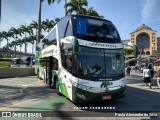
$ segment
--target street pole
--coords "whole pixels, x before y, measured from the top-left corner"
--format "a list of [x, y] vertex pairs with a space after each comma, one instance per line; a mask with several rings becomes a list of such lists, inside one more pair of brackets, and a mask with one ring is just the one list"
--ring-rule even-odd
[[40, 38], [41, 30], [41, 8], [42, 4], [41, 0], [39, 0], [39, 8], [38, 21], [38, 32], [36, 45], [40, 42]]
[[[27, 45], [26, 44], [27, 40], [26, 35], [27, 37], [26, 32], [25, 30], [25, 57], [27, 53], [27, 48], [26, 50]], [[25, 26], [26, 28], [26, 24], [25, 22]]]
[[67, 7], [66, 6], [67, 0], [65, 0], [65, 6], [64, 4], [65, 10], [65, 17], [67, 14]]
[[0, 0], [0, 26], [1, 24], [1, 11], [2, 5], [2, 1]]

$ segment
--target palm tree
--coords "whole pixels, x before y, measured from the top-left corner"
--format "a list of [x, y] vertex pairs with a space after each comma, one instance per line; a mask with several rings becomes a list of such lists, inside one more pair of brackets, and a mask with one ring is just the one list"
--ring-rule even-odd
[[22, 45], [23, 43], [21, 39], [18, 39], [17, 41], [17, 45], [21, 46], [20, 47], [20, 53], [21, 55]]
[[55, 24], [54, 25], [58, 23], [60, 20], [60, 18], [56, 18], [55, 20]]
[[28, 43], [29, 41], [32, 45], [32, 56], [33, 54], [34, 44], [35, 42], [33, 41], [36, 41], [36, 35], [31, 35], [33, 36], [30, 36], [28, 40], [29, 40]]
[[31, 27], [29, 26], [23, 25], [22, 24], [20, 28], [23, 34], [24, 34], [26, 39], [25, 44], [25, 56], [27, 52], [27, 32], [29, 35], [33, 35], [33, 32]]
[[76, 12], [76, 14], [85, 14], [86, 13], [86, 9], [82, 7], [84, 6], [88, 6], [88, 4], [87, 0], [72, 0], [64, 5], [66, 6], [64, 7], [69, 7], [68, 11], [67, 9], [67, 14], [73, 14], [71, 13]]
[[129, 55], [133, 54], [133, 49], [130, 49], [124, 48], [124, 55], [127, 56], [125, 55]]
[[[38, 28], [37, 41], [36, 46], [37, 44], [40, 40], [41, 32], [41, 12], [42, 2], [45, 0], [39, 0], [39, 8], [38, 12], [39, 10], [38, 14], [39, 12], [38, 17]], [[54, 3], [56, 0], [47, 0], [49, 5], [52, 3]], [[62, 0], [58, 0], [56, 1], [60, 2]]]
[[54, 22], [55, 21], [51, 20], [46, 19], [46, 21], [42, 21], [42, 27], [44, 30], [45, 31], [49, 32], [54, 26]]
[[2, 39], [6, 39], [7, 43], [6, 47], [7, 51], [7, 55], [8, 57], [9, 47], [8, 48], [9, 41], [9, 37], [13, 37], [13, 35], [10, 31], [6, 32], [7, 31], [2, 31], [1, 34]]
[[38, 24], [36, 21], [32, 21], [31, 25], [30, 23], [30, 28], [31, 28], [33, 32], [34, 28], [36, 30], [36, 34], [37, 36]]
[[0, 48], [1, 48], [2, 36], [2, 32], [0, 32]]
[[[52, 5], [50, 4], [55, 2], [55, 0], [54, 0], [47, 0], [49, 5]], [[45, 0], [41, 0], [43, 1]]]
[[24, 34], [28, 33], [29, 35], [33, 35], [32, 27], [31, 26], [21, 25], [20, 28], [22, 33]]
[[21, 35], [21, 29], [19, 28], [17, 29], [13, 27], [8, 31], [12, 33], [13, 37], [14, 39], [15, 37], [15, 42], [18, 38], [18, 35], [22, 36]]
[[17, 41], [12, 41], [11, 44], [11, 46], [14, 46], [14, 55], [16, 58], [16, 51], [18, 43]]
[[86, 15], [99, 17], [103, 17], [104, 16], [100, 16], [93, 8], [95, 7], [91, 7], [87, 10], [86, 11]]
[[22, 34], [22, 30], [19, 28], [15, 29], [17, 28], [12, 27], [9, 31], [12, 33], [12, 37], [15, 38], [15, 41], [12, 43], [15, 49], [14, 48], [15, 51], [14, 52], [16, 58], [16, 49], [17, 43], [18, 35], [22, 36], [21, 32]]

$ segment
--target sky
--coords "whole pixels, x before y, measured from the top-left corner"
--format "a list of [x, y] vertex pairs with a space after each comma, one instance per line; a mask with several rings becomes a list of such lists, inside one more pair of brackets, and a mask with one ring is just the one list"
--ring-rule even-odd
[[[106, 19], [112, 21], [115, 26], [116, 26], [118, 30], [122, 40], [126, 40], [130, 38], [130, 33], [136, 30], [140, 25], [144, 24], [152, 28], [152, 29], [157, 31], [157, 36], [160, 37], [160, 15], [159, 13], [160, 9], [159, 4], [160, 6], [160, 0], [88, 0], [88, 8], [93, 6], [95, 10]], [[29, 25], [33, 20], [37, 21], [38, 19], [38, 10], [39, 0], [2, 0], [2, 9], [1, 18], [0, 31], [7, 31], [12, 27], [18, 28], [21, 25]], [[43, 0], [45, 1], [42, 4], [42, 20], [48, 19], [51, 20], [55, 20], [55, 18], [60, 18], [64, 17], [65, 13], [64, 6], [64, 2], [65, 0], [61, 0], [60, 4], [56, 2], [54, 4], [48, 5], [47, 0]], [[31, 47], [29, 47], [27, 51], [31, 52]], [[6, 43], [7, 42], [3, 41], [2, 45], [5, 45]]]

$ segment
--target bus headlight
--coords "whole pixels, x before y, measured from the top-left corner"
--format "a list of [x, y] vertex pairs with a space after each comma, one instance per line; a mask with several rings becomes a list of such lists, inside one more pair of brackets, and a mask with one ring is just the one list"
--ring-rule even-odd
[[124, 78], [120, 81], [122, 81], [121, 87], [125, 87], [126, 85], [126, 78]]

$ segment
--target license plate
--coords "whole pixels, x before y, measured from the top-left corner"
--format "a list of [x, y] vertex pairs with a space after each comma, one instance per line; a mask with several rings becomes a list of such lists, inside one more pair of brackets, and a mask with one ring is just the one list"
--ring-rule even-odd
[[104, 96], [103, 95], [102, 100], [107, 100], [111, 99], [111, 95], [107, 95], [109, 96]]

